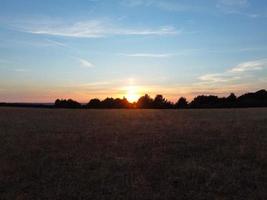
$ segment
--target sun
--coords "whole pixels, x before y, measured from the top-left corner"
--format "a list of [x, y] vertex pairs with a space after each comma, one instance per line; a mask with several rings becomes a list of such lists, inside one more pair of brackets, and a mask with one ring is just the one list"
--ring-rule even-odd
[[126, 93], [125, 97], [126, 97], [128, 101], [132, 103], [137, 101], [138, 100], [140, 95], [139, 94], [138, 87], [134, 86], [130, 86], [126, 88]]

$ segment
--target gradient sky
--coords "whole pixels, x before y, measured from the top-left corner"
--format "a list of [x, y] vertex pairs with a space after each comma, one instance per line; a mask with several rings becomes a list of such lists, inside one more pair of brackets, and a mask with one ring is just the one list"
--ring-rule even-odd
[[81, 102], [87, 102], [90, 98], [95, 97], [102, 99], [108, 96], [123, 97], [133, 92], [132, 96], [147, 93], [153, 96], [158, 93], [162, 94], [170, 100], [175, 101], [182, 95], [189, 99], [199, 94], [205, 94], [228, 95], [231, 91], [237, 94], [267, 88], [267, 0], [261, 0], [44, 0], [0, 0], [0, 101], [19, 102], [52, 102], [57, 98], [72, 98]]

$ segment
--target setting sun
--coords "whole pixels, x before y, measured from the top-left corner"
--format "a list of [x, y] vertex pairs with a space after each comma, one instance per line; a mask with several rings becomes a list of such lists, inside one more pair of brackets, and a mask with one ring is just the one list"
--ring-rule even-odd
[[138, 99], [140, 95], [139, 94], [138, 87], [134, 86], [130, 86], [126, 88], [126, 93], [125, 97], [126, 97], [128, 101], [132, 103], [132, 102], [136, 102]]

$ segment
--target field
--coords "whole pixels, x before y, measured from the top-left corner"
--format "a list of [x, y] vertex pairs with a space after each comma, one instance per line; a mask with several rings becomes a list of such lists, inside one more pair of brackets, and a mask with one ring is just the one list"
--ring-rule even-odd
[[36, 199], [106, 199], [110, 200], [131, 199], [137, 200], [150, 199], [219, 199], [252, 199], [263, 200], [267, 199], [267, 109], [176, 110], [85, 110], [0, 108], [0, 199], [17, 199], [21, 200]]

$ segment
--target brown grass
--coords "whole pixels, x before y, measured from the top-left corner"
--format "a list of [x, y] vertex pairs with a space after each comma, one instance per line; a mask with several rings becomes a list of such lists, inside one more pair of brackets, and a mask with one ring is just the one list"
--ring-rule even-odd
[[101, 199], [115, 200], [124, 199], [216, 199], [252, 199], [263, 200], [267, 199], [267, 109], [192, 110], [64, 110], [1, 108], [0, 113], [0, 199], [92, 199], [96, 200]]

